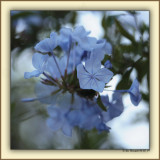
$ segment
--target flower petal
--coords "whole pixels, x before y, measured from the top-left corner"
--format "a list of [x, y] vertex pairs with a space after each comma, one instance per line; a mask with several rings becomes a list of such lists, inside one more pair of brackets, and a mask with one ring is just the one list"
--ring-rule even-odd
[[86, 31], [83, 26], [79, 26], [75, 28], [73, 32], [73, 37], [81, 37], [82, 38], [87, 36], [90, 32], [91, 31], [87, 32]]
[[105, 83], [102, 81], [100, 81], [94, 78], [95, 79], [91, 79], [90, 82], [90, 89], [92, 89], [99, 92], [103, 92], [104, 86], [105, 88]]
[[61, 93], [62, 92], [55, 93], [57, 94], [52, 95], [52, 93], [58, 90], [60, 88], [53, 86], [45, 85], [41, 83], [37, 83], [35, 87], [35, 91], [36, 95], [38, 98], [40, 102], [47, 104], [55, 104], [55, 101], [58, 95], [59, 96]]
[[107, 68], [112, 68], [112, 64], [111, 64], [110, 60], [107, 60], [104, 65], [106, 69]]
[[38, 70], [35, 70], [31, 72], [25, 72], [24, 74], [24, 78], [27, 79], [34, 77], [39, 77], [40, 74], [42, 74], [42, 72]]
[[41, 41], [35, 46], [35, 50], [39, 51], [43, 53], [52, 52], [55, 47], [56, 49], [57, 45], [57, 35], [52, 33], [50, 38], [47, 38]]
[[128, 91], [130, 95], [131, 102], [136, 106], [138, 106], [139, 102], [140, 102], [142, 97], [139, 91], [139, 83], [137, 79], [135, 79], [132, 84], [129, 90]]
[[62, 132], [67, 136], [71, 137], [72, 135], [72, 128], [67, 122], [63, 124], [62, 128]]
[[85, 68], [90, 74], [94, 74], [95, 73], [101, 68], [101, 64], [100, 61], [95, 60], [97, 59], [91, 58], [85, 62]]
[[58, 38], [58, 43], [59, 45], [62, 49], [63, 50], [67, 52], [68, 52], [71, 46], [72, 40], [71, 42], [71, 38], [72, 30], [68, 28], [63, 28], [60, 30], [60, 34]]
[[109, 102], [107, 97], [107, 100], [105, 96], [103, 96], [101, 97], [103, 104], [108, 105], [105, 107], [109, 107], [108, 108], [107, 112], [105, 112], [103, 111], [102, 113], [104, 121], [105, 122], [107, 122], [111, 120], [116, 117], [120, 116], [122, 113], [124, 109], [123, 103], [122, 101], [122, 97], [121, 93], [114, 93], [113, 96], [112, 102]]
[[60, 117], [60, 109], [58, 107], [48, 106], [47, 109], [47, 111], [50, 117], [56, 119]]
[[62, 122], [58, 120], [60, 119], [58, 119], [48, 118], [46, 122], [48, 127], [52, 129], [52, 131], [56, 131], [60, 129], [62, 125]]
[[103, 69], [98, 70], [96, 74], [95, 73], [95, 78], [99, 80], [105, 82], [103, 83], [108, 83], [113, 76], [113, 72], [112, 72], [106, 68], [101, 68]]
[[34, 53], [32, 59], [32, 63], [35, 68], [39, 70], [43, 70], [45, 63], [49, 57], [48, 55], [44, 55], [39, 53]]
[[95, 45], [96, 45], [97, 39], [92, 37], [85, 37], [80, 39], [79, 37], [78, 43], [82, 49], [86, 50], [87, 51], [92, 51], [90, 50], [94, 49]]

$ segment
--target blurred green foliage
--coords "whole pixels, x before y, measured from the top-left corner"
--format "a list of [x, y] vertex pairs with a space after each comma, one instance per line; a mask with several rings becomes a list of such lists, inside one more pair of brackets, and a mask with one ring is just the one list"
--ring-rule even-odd
[[[132, 83], [131, 78], [132, 71], [135, 70], [137, 74], [137, 78], [140, 83], [146, 78], [148, 87], [149, 89], [149, 26], [144, 23], [143, 21], [139, 23], [137, 21], [137, 11], [126, 11], [126, 14], [131, 16], [133, 19], [133, 23], [127, 23], [119, 19], [125, 14], [111, 15], [104, 11], [100, 11], [102, 16], [101, 25], [104, 31], [104, 36], [102, 37], [112, 44], [113, 50], [111, 58], [107, 54], [103, 62], [104, 64], [107, 59], [110, 59], [113, 67], [112, 70], [115, 74], [121, 75], [121, 79], [115, 89], [128, 89]], [[61, 27], [67, 24], [72, 27], [76, 26], [77, 20], [78, 12], [74, 11], [11, 11], [11, 51], [12, 71], [16, 72], [16, 68], [14, 67], [17, 62], [18, 57], [28, 48], [32, 49], [34, 54], [33, 46], [34, 47], [36, 43], [45, 37], [49, 36], [51, 31], [59, 31]], [[11, 80], [11, 108], [10, 112], [11, 116], [11, 149], [38, 149], [40, 148], [34, 144], [30, 144], [31, 140], [27, 142], [23, 140], [20, 132], [21, 124], [29, 119], [39, 115], [40, 115], [44, 121], [46, 117], [45, 111], [45, 107], [38, 102], [33, 102], [32, 104], [28, 104], [20, 102], [20, 99], [26, 97], [29, 95], [34, 97], [34, 89], [35, 79], [31, 80], [28, 82], [22, 78], [15, 81], [17, 82]], [[71, 144], [71, 148], [78, 149], [118, 149], [122, 147], [113, 144], [112, 140], [107, 139], [108, 135], [107, 133], [98, 134], [94, 129], [91, 133], [87, 132], [80, 131], [78, 135], [78, 143], [74, 144], [74, 143]], [[142, 92], [142, 98], [149, 104], [149, 92]], [[52, 143], [46, 146], [39, 149], [55, 149], [60, 148]], [[26, 27], [21, 31], [17, 31], [17, 28], [20, 22]], [[105, 141], [108, 141], [107, 147], [102, 147]], [[64, 138], [67, 144], [70, 140]], [[127, 43], [123, 43], [124, 39], [127, 40]], [[14, 55], [13, 53], [17, 48], [17, 51]], [[34, 134], [39, 134], [39, 130]], [[149, 118], [149, 112], [146, 116]], [[136, 38], [137, 34], [139, 38]], [[66, 149], [64, 146], [62, 149]]]

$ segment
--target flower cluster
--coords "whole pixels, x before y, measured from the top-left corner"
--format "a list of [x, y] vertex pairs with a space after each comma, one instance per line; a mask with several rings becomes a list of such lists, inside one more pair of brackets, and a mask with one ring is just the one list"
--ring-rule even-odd
[[61, 129], [64, 134], [68, 136], [72, 136], [72, 130], [75, 126], [85, 130], [91, 130], [95, 128], [100, 132], [110, 130], [106, 123], [116, 117], [120, 116], [124, 109], [122, 101], [122, 92], [127, 92], [130, 94], [131, 102], [137, 106], [141, 99], [141, 95], [139, 91], [139, 84], [136, 78], [129, 90], [115, 90], [113, 94], [112, 101], [110, 101], [108, 95], [102, 96], [99, 92], [103, 92], [106, 85], [113, 77], [113, 72], [109, 69], [113, 67], [108, 59], [102, 66], [102, 61], [106, 55], [112, 55], [112, 46], [104, 39], [97, 40], [96, 38], [88, 36], [90, 32], [87, 32], [81, 25], [73, 30], [69, 28], [62, 28], [58, 34], [54, 32], [50, 34], [50, 38], [47, 38], [39, 42], [35, 47], [36, 52], [32, 58], [32, 63], [35, 69], [33, 72], [25, 72], [24, 77], [26, 79], [33, 77], [40, 77], [41, 81], [36, 85], [35, 89], [37, 98], [23, 99], [23, 101], [31, 101], [38, 100], [43, 103], [48, 104], [47, 110], [48, 114], [47, 125], [54, 131]]

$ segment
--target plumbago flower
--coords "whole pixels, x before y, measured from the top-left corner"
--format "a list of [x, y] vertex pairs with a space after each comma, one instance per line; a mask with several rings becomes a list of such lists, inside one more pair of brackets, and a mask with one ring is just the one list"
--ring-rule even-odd
[[[131, 102], [136, 106], [140, 103], [141, 97], [139, 90], [139, 84], [136, 78], [131, 86], [129, 90], [115, 90], [110, 101], [108, 95], [105, 96], [100, 94], [107, 87], [106, 85], [112, 78], [114, 74], [110, 69], [112, 65], [108, 59], [103, 66], [102, 62], [106, 55], [111, 56], [112, 50], [111, 44], [104, 39], [97, 40], [96, 38], [89, 36], [89, 32], [84, 29], [81, 25], [73, 30], [69, 28], [62, 28], [58, 34], [54, 32], [50, 34], [50, 38], [47, 38], [39, 42], [35, 47], [36, 52], [33, 56], [32, 63], [35, 69], [34, 71], [24, 73], [24, 78], [27, 79], [40, 76], [41, 81], [36, 84], [35, 89], [36, 97], [34, 98], [22, 99], [22, 101], [27, 102], [38, 100], [42, 103], [48, 105], [47, 109], [48, 117], [46, 121], [47, 126], [54, 132], [60, 130], [67, 136], [72, 136], [72, 131], [74, 127], [77, 127], [84, 130], [88, 130], [96, 129], [100, 133], [103, 131], [109, 132], [111, 128], [106, 124], [113, 119], [121, 115], [124, 109], [122, 98], [122, 93], [125, 92], [130, 94]], [[57, 50], [57, 47], [61, 48], [61, 51]]]

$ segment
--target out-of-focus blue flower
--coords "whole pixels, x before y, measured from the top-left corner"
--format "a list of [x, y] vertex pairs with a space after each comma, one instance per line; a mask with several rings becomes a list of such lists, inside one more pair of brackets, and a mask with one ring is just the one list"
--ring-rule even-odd
[[52, 129], [52, 131], [56, 131], [60, 129], [61, 129], [63, 133], [67, 136], [72, 136], [72, 127], [68, 122], [66, 118], [67, 112], [68, 114], [68, 109], [63, 108], [62, 110], [60, 107], [49, 106], [47, 109], [47, 111], [50, 117], [47, 120], [47, 125], [50, 126], [48, 127]]
[[112, 68], [112, 64], [111, 64], [110, 60], [107, 60], [104, 64], [105, 67], [108, 68]]
[[67, 52], [70, 50], [72, 42], [71, 36], [72, 34], [72, 30], [69, 28], [63, 28], [60, 30], [60, 34], [58, 38], [58, 44], [62, 49], [63, 50]]
[[83, 26], [79, 26], [75, 28], [72, 34], [73, 42], [77, 42], [80, 47], [85, 50], [90, 51], [95, 47], [97, 40], [97, 39], [93, 37], [89, 37], [88, 35], [90, 32], [85, 31], [84, 27]]
[[111, 120], [116, 117], [120, 116], [122, 113], [124, 109], [123, 103], [122, 101], [122, 97], [121, 93], [114, 93], [113, 96], [112, 100], [110, 103], [109, 100], [108, 96], [101, 96], [102, 101], [103, 103], [107, 108], [107, 112], [105, 112], [103, 111], [102, 113], [104, 121], [105, 122], [107, 122]]
[[105, 54], [111, 55], [112, 53], [112, 45], [104, 39], [101, 39], [97, 41], [95, 48], [99, 48], [104, 51], [104, 55]]
[[[88, 100], [82, 99], [83, 102], [80, 108], [76, 110], [72, 110], [68, 113], [67, 118], [69, 122], [73, 127], [76, 126], [85, 130], [92, 130], [90, 129], [96, 128], [99, 132], [104, 131], [109, 131], [109, 128], [105, 125], [103, 121], [102, 112], [102, 111], [99, 107], [95, 101]], [[102, 127], [102, 124], [104, 124], [103, 129]]]
[[100, 133], [103, 131], [107, 131], [108, 133], [111, 128], [106, 125], [106, 124], [102, 122], [98, 125], [97, 126], [96, 128], [99, 132]]
[[137, 79], [135, 79], [132, 84], [129, 90], [128, 91], [128, 92], [130, 95], [131, 102], [136, 106], [138, 106], [138, 105], [140, 102], [142, 97], [139, 91], [139, 83]]
[[[55, 58], [58, 64], [59, 68], [61, 72], [61, 75], [54, 60], [52, 56], [50, 57], [49, 58], [46, 63], [46, 67], [44, 71], [48, 72], [53, 78], [60, 78], [62, 73], [62, 77], [64, 75], [66, 66], [67, 64], [67, 57], [65, 54], [64, 56], [60, 58], [56, 57]], [[70, 60], [69, 64], [68, 68], [67, 69], [69, 74], [72, 70], [72, 66], [70, 65], [71, 61]]]
[[41, 41], [35, 46], [35, 50], [43, 53], [48, 53], [48, 52], [52, 53], [54, 48], [56, 48], [58, 44], [58, 37], [56, 33], [52, 32], [50, 35], [50, 38], [47, 38]]
[[131, 95], [130, 96], [131, 102], [136, 106], [138, 106], [141, 100], [142, 96], [139, 90], [139, 83], [137, 79], [135, 79], [132, 84], [130, 88], [131, 89], [125, 90], [113, 90], [113, 92], [120, 92], [118, 93], [127, 92]]
[[74, 39], [75, 40], [78, 42], [81, 37], [81, 39], [84, 38], [90, 34], [90, 30], [88, 33], [83, 26], [77, 26], [74, 30], [72, 36]]
[[32, 62], [33, 66], [37, 69], [31, 72], [25, 72], [24, 77], [26, 79], [32, 78], [33, 77], [37, 77], [41, 74], [42, 74], [46, 66], [46, 61], [48, 60], [49, 56], [47, 55], [43, 55], [38, 53], [34, 53], [33, 57], [32, 58]]
[[105, 83], [108, 83], [112, 77], [113, 75], [113, 73], [109, 70], [106, 68], [101, 68], [101, 63], [95, 62], [96, 60], [94, 58], [90, 58], [92, 59], [87, 60], [85, 64], [85, 66], [81, 64], [80, 63], [77, 67], [77, 76], [79, 80], [80, 86], [83, 89], [92, 89], [99, 92], [102, 92], [105, 86]]
[[55, 101], [57, 97], [61, 95], [61, 92], [59, 92], [55, 94], [52, 93], [55, 93], [58, 89], [59, 91], [59, 87], [55, 86], [46, 85], [39, 82], [39, 84], [38, 82], [35, 86], [35, 92], [38, 99], [41, 103], [48, 104], [55, 104]]

